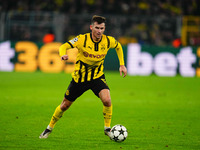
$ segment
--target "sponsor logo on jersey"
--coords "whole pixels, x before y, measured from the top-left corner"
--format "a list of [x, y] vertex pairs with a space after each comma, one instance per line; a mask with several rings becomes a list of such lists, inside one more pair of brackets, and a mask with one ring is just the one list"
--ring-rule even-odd
[[83, 54], [85, 57], [96, 58], [100, 59], [98, 58], [103, 58], [107, 55], [105, 54], [97, 55], [91, 54], [87, 52], [84, 51]]

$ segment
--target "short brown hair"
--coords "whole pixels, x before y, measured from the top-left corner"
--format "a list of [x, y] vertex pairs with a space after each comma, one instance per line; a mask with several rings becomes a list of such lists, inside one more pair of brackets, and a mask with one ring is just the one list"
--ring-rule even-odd
[[104, 23], [106, 22], [106, 18], [101, 16], [95, 15], [92, 17], [91, 24], [95, 24], [93, 23], [96, 22], [99, 24]]

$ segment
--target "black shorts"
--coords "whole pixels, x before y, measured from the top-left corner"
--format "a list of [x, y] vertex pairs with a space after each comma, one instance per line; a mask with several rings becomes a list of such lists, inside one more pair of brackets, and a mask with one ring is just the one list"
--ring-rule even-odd
[[105, 77], [103, 74], [100, 78], [94, 79], [95, 80], [85, 82], [77, 83], [72, 79], [72, 80], [64, 96], [65, 96], [66, 100], [67, 98], [68, 100], [73, 102], [74, 101], [86, 91], [90, 89], [91, 89], [96, 96], [99, 97], [99, 92], [103, 89], [109, 89], [109, 88], [106, 82]]

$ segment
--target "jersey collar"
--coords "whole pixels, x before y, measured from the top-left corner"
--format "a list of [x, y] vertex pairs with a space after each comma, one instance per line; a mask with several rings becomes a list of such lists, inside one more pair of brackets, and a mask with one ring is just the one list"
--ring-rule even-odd
[[92, 41], [92, 42], [97, 44], [101, 42], [102, 40], [103, 34], [102, 36], [100, 40], [101, 41], [95, 42], [92, 38], [92, 33], [90, 33], [90, 37]]

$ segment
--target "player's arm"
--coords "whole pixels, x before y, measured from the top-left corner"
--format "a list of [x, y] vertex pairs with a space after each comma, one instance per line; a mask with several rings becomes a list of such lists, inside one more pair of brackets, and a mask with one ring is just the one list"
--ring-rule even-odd
[[61, 58], [61, 60], [68, 60], [68, 55], [66, 53], [67, 50], [72, 48], [72, 47], [71, 43], [67, 42], [63, 44], [62, 44], [59, 49], [59, 54]]
[[78, 41], [80, 41], [81, 35], [78, 35], [78, 36], [67, 42], [61, 45], [59, 49], [59, 54], [61, 58], [61, 60], [68, 60], [68, 55], [66, 53], [67, 50], [73, 48], [74, 48], [78, 45]]
[[118, 41], [117, 44], [115, 48], [119, 61], [121, 67], [122, 66], [124, 65], [124, 57], [122, 47], [120, 43]]
[[108, 37], [110, 41], [110, 45], [111, 43], [110, 48], [115, 48], [119, 61], [120, 65], [119, 70], [121, 77], [123, 72], [124, 75], [123, 77], [125, 77], [127, 74], [127, 70], [125, 66], [124, 59], [123, 50], [121, 44], [116, 40], [114, 40], [116, 39], [110, 36], [108, 36]]
[[124, 78], [127, 74], [127, 70], [124, 63], [124, 59], [123, 50], [121, 45], [118, 41], [117, 44], [115, 48], [119, 61], [120, 65], [119, 70], [121, 77], [123, 72], [124, 76], [123, 76]]

